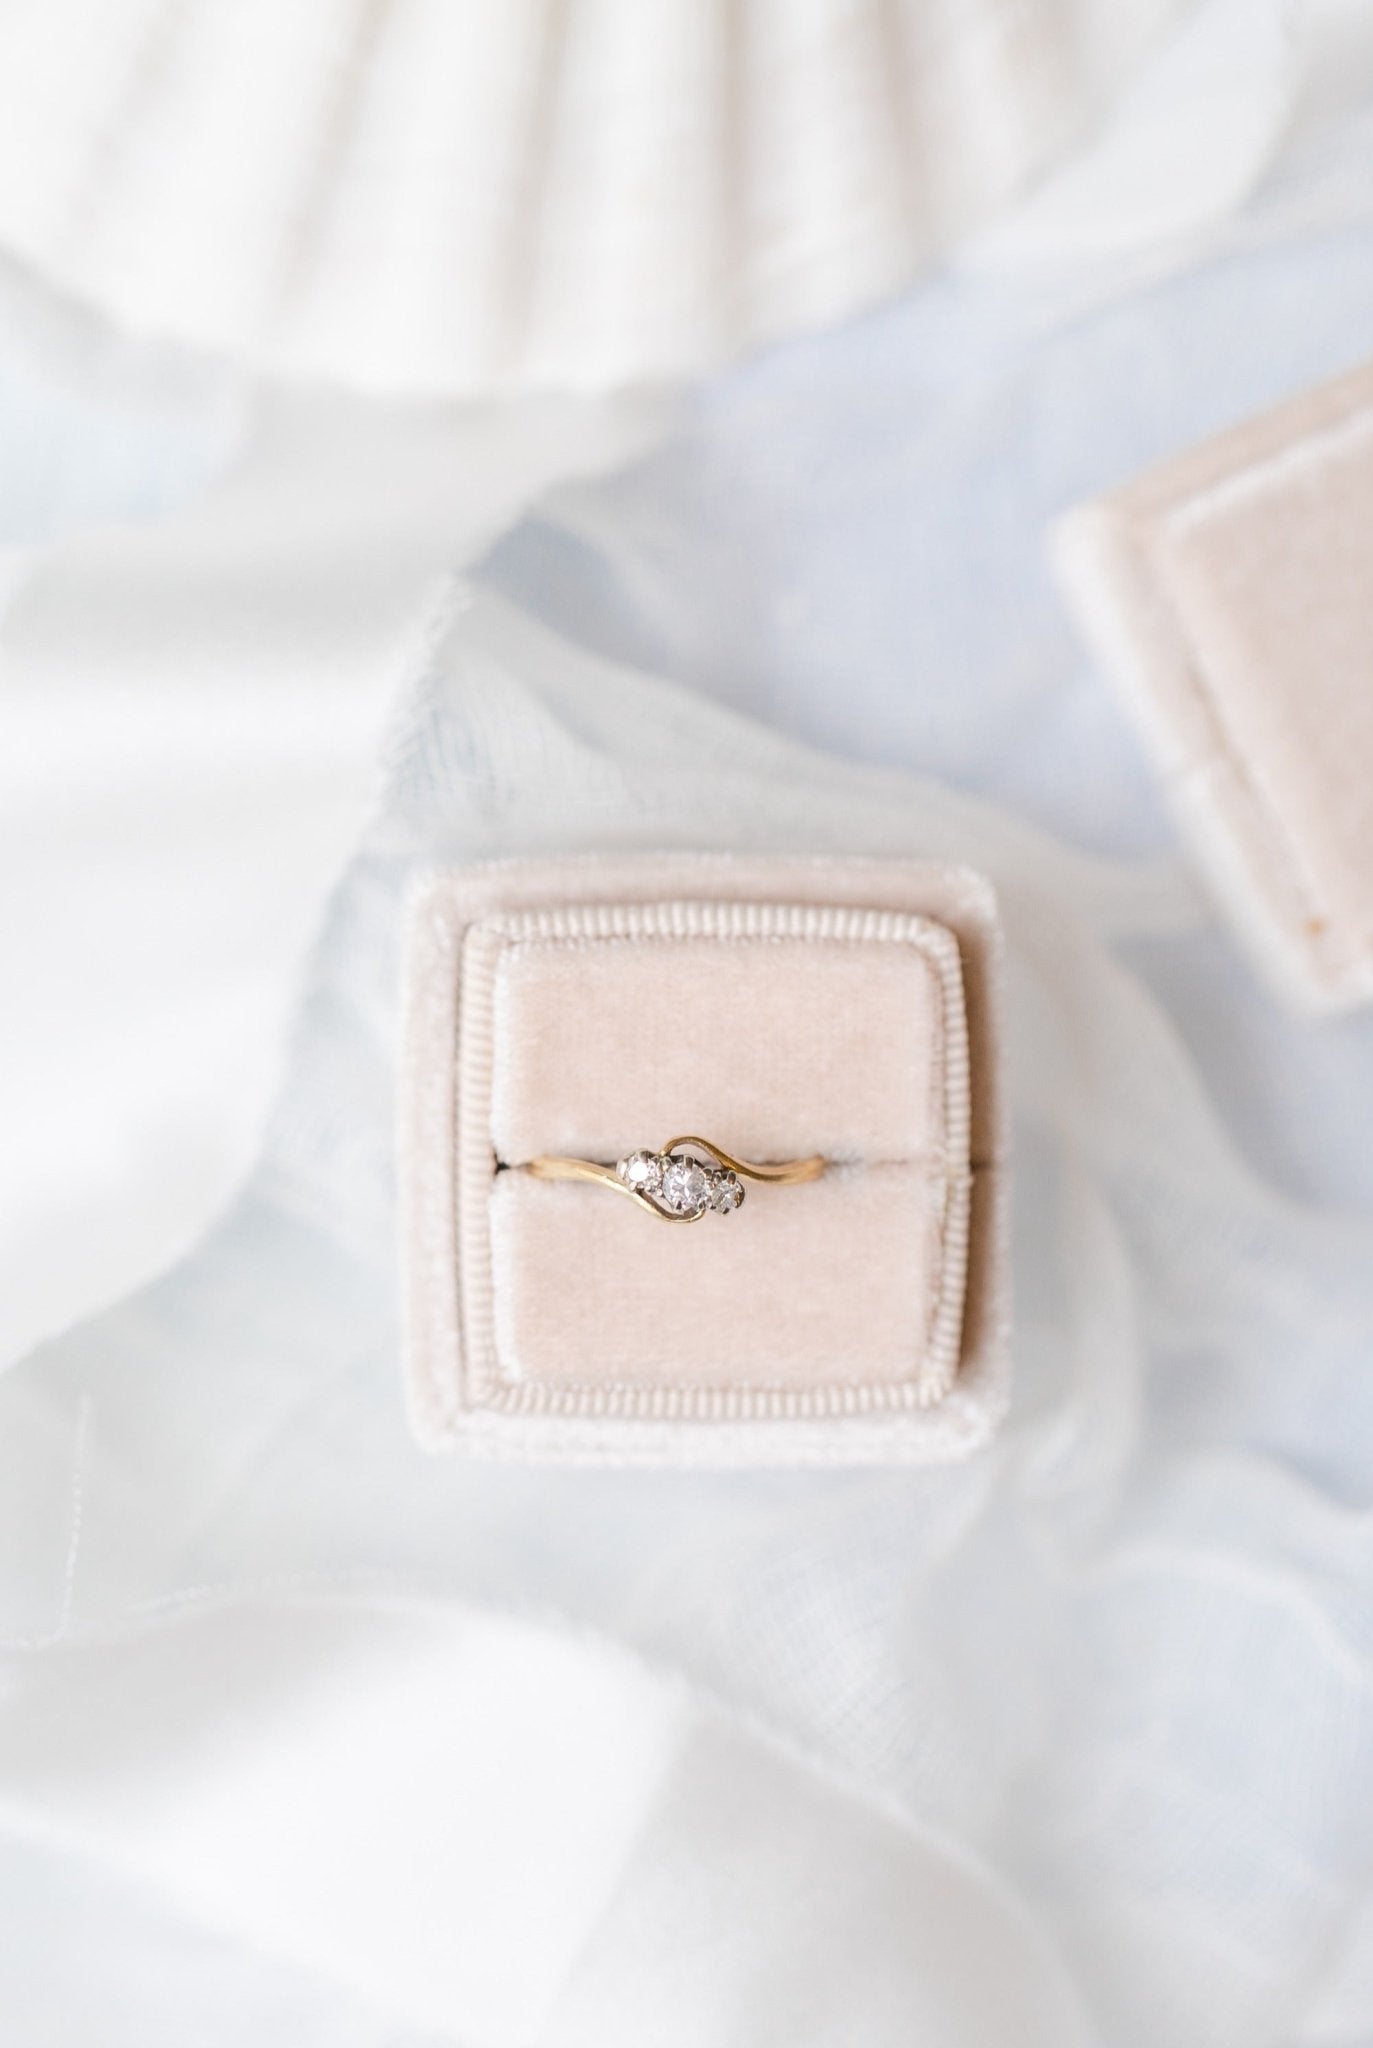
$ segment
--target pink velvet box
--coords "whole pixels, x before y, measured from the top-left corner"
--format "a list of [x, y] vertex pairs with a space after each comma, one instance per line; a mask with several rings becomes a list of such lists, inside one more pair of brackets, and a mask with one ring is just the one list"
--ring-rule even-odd
[[[1005, 1407], [1008, 1344], [1004, 1111], [999, 1057], [997, 917], [988, 884], [963, 869], [906, 863], [675, 854], [496, 865], [428, 878], [412, 904], [400, 1144], [411, 1415], [425, 1445], [501, 1456], [629, 1463], [810, 1464], [953, 1458], [984, 1441]], [[821, 1152], [829, 1164], [809, 1185], [751, 1188], [742, 1210], [674, 1229], [596, 1184], [537, 1179], [522, 1168], [543, 1153], [612, 1162], [691, 1129], [744, 1158], [775, 1162]]]
[[1373, 366], [1341, 378], [1176, 457], [1062, 521], [1055, 548], [1063, 586], [1107, 674], [1117, 681], [1160, 765], [1176, 808], [1238, 930], [1277, 985], [1304, 1007], [1339, 1011], [1373, 996]]

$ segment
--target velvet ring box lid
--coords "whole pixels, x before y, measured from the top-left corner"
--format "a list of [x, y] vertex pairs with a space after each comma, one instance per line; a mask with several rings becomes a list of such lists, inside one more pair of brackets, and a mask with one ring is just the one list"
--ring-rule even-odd
[[1367, 365], [1180, 453], [1061, 520], [1054, 552], [1063, 588], [1106, 675], [1116, 682], [1161, 770], [1174, 808], [1237, 931], [1278, 990], [1306, 1010], [1336, 1012], [1373, 1001], [1373, 580], [1368, 546], [1373, 510], [1373, 365]]
[[[999, 1049], [998, 928], [989, 885], [964, 869], [901, 862], [670, 854], [492, 866], [427, 877], [411, 905], [401, 1119], [401, 1165], [411, 1414], [426, 1446], [500, 1456], [626, 1463], [809, 1464], [953, 1458], [983, 1442], [1005, 1407], [1007, 1366], [1006, 1173]], [[826, 1171], [804, 1186], [752, 1188], [740, 1212], [673, 1229], [596, 1184], [535, 1178], [527, 1163], [549, 1153], [608, 1164], [694, 1130], [742, 1158], [773, 1162], [822, 1153]]]

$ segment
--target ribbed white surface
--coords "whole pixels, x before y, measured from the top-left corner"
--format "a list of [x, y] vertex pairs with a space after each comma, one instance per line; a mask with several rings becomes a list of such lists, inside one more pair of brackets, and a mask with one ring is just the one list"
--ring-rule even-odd
[[43, 8], [0, 10], [0, 246], [127, 325], [284, 371], [380, 390], [473, 393], [530, 382], [589, 387], [694, 373], [735, 350], [841, 314], [901, 284], [921, 259], [988, 214], [1073, 136], [1179, 5], [1175, 0], [432, 0], [48, 0]]

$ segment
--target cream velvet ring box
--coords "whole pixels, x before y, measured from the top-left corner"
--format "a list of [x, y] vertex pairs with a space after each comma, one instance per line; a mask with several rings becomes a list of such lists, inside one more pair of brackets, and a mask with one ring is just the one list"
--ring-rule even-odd
[[[410, 1411], [425, 1446], [507, 1457], [630, 1464], [805, 1465], [953, 1459], [983, 1443], [1005, 1409], [1008, 1367], [1005, 1114], [1000, 1054], [998, 923], [989, 885], [966, 870], [906, 862], [672, 854], [496, 865], [426, 878], [411, 901], [400, 1148]], [[824, 1171], [799, 1186], [749, 1185], [742, 1209], [674, 1228], [604, 1184], [537, 1177], [528, 1164], [551, 1155], [608, 1165], [681, 1131], [702, 1134], [739, 1159], [774, 1164], [823, 1154]]]
[[1061, 521], [1054, 544], [1060, 580], [1090, 643], [1131, 704], [1221, 900], [1271, 979], [1301, 1006], [1333, 1012], [1373, 999], [1373, 368], [1363, 368], [1185, 453]]

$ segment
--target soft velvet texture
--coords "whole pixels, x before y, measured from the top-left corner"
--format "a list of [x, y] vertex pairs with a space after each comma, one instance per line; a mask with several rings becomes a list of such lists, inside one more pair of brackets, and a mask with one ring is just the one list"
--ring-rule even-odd
[[543, 1183], [519, 1174], [501, 1174], [491, 1192], [491, 1219], [498, 1353], [523, 1380], [578, 1386], [624, 1383], [715, 1389], [757, 1384], [787, 1392], [835, 1385], [912, 1383], [920, 1369], [943, 1262], [940, 1220], [942, 1181], [921, 1165], [842, 1167], [810, 1185], [784, 1190], [751, 1189], [739, 1217], [686, 1229], [653, 1227], [633, 1206], [586, 1185]]
[[943, 1135], [930, 1129], [942, 1031], [940, 987], [928, 955], [912, 945], [820, 937], [676, 937], [661, 931], [597, 944], [583, 940], [511, 943], [502, 958], [495, 985], [496, 1062], [493, 1080], [492, 1135], [497, 1158], [512, 1165], [543, 1151], [611, 1161], [637, 1146], [656, 1147], [676, 1132], [703, 1132], [740, 1157], [772, 1162], [822, 1152], [827, 1158], [881, 1161], [923, 1156]]
[[[964, 872], [886, 863], [733, 860], [687, 855], [511, 867], [437, 879], [419, 899], [413, 920], [403, 1176], [408, 1186], [413, 1411], [425, 1439], [522, 1454], [776, 1461], [947, 1454], [982, 1438], [1000, 1404], [1005, 1328], [992, 906], [986, 886]], [[666, 1228], [594, 1185], [537, 1182], [519, 1169], [541, 1151], [607, 1161], [690, 1128], [765, 1162], [821, 1151], [836, 1164], [808, 1188], [751, 1187], [740, 1216]]]
[[1154, 743], [1179, 805], [1243, 931], [1282, 985], [1310, 1004], [1337, 1009], [1373, 999], [1373, 580], [1367, 538], [1373, 523], [1373, 371], [1372, 366], [1322, 387], [1193, 450], [1068, 518], [1061, 531], [1059, 555], [1066, 588], [1110, 672], [1120, 679]]

